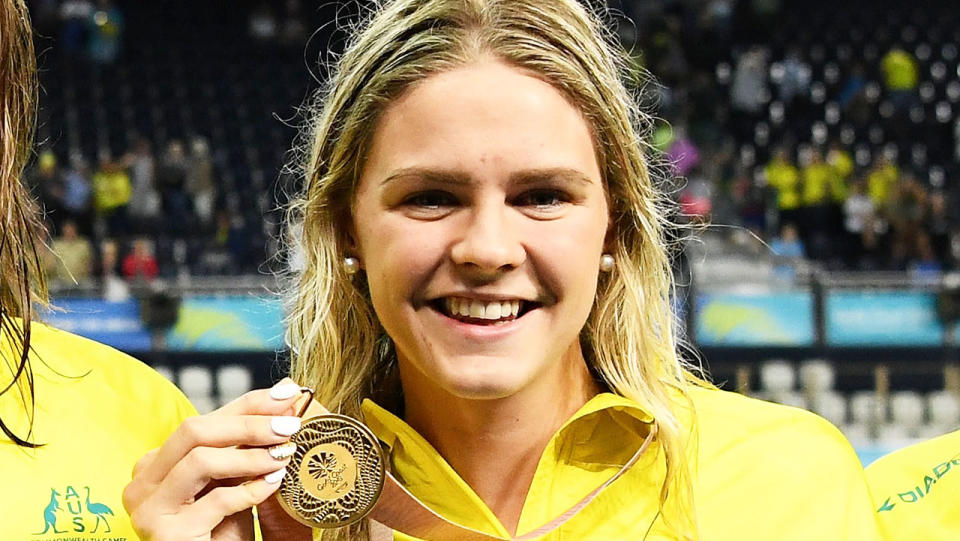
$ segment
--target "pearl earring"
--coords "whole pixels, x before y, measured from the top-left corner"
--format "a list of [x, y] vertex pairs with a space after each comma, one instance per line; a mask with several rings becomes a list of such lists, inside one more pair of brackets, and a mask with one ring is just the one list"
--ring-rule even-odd
[[360, 269], [360, 263], [358, 259], [353, 257], [345, 257], [343, 260], [343, 269], [347, 275], [352, 275], [357, 273]]
[[609, 254], [603, 254], [600, 259], [600, 263], [599, 267], [602, 272], [609, 272], [613, 270], [615, 264], [615, 260], [613, 256]]

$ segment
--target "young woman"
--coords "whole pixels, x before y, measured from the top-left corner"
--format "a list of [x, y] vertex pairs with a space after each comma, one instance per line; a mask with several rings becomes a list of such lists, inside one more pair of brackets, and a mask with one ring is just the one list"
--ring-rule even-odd
[[[861, 468], [850, 446], [832, 426], [811, 414], [719, 391], [697, 377], [679, 357], [671, 303], [672, 284], [665, 237], [665, 204], [652, 177], [644, 136], [648, 118], [638, 111], [622, 80], [624, 58], [594, 15], [574, 0], [399, 0], [384, 3], [354, 35], [314, 113], [305, 163], [305, 187], [291, 214], [298, 262], [289, 329], [294, 381], [316, 389], [316, 399], [328, 408], [362, 420], [389, 449], [390, 469], [404, 487], [443, 519], [502, 540], [548, 525], [547, 539], [803, 539], [872, 540], [877, 532]], [[128, 503], [143, 539], [208, 538], [215, 519], [236, 516], [274, 491], [265, 478], [239, 483], [269, 471], [265, 449], [250, 449], [274, 436], [265, 420], [291, 411], [289, 403], [263, 401], [223, 416], [207, 433], [175, 436], [147, 461], [128, 489]], [[319, 539], [356, 539], [369, 535], [367, 523], [313, 533]], [[591, 501], [588, 495], [621, 470], [648, 439], [652, 442], [630, 468]], [[233, 478], [217, 499], [202, 495], [210, 479]], [[215, 465], [188, 460], [191, 452], [221, 457]], [[586, 498], [590, 502], [571, 518], [564, 513]], [[246, 429], [250, 419], [261, 419], [260, 430]], [[205, 530], [186, 518], [203, 515]], [[272, 512], [262, 523], [274, 527]]]
[[36, 322], [33, 306], [47, 299], [38, 251], [42, 236], [35, 206], [19, 181], [30, 152], [36, 95], [35, 64], [29, 20], [23, 0], [8, 0], [0, 4], [0, 168], [0, 402], [0, 468], [4, 489], [0, 495], [0, 539], [79, 539], [132, 538], [136, 535], [122, 509], [121, 492], [138, 457], [161, 444], [194, 409], [176, 388], [146, 366], [110, 348]]

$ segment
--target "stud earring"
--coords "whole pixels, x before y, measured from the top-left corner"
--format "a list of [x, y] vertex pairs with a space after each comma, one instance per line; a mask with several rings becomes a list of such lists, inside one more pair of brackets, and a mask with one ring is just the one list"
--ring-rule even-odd
[[615, 260], [613, 256], [609, 254], [603, 254], [600, 259], [600, 263], [599, 267], [602, 272], [609, 272], [613, 270], [615, 264]]
[[343, 260], [343, 269], [347, 275], [352, 275], [357, 273], [360, 269], [360, 263], [358, 259], [353, 257], [345, 257]]

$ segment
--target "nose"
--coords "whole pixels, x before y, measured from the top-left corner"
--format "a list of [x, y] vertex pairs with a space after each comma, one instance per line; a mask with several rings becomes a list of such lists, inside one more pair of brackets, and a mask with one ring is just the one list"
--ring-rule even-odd
[[495, 273], [515, 268], [522, 264], [526, 255], [517, 225], [511, 223], [511, 208], [501, 200], [479, 204], [467, 215], [461, 232], [451, 250], [451, 259], [457, 266], [473, 271], [487, 273]]

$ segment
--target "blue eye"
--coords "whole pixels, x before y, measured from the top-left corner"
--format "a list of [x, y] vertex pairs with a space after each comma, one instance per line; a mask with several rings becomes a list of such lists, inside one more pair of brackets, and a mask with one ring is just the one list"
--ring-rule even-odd
[[437, 191], [429, 191], [415, 194], [407, 198], [403, 203], [406, 205], [428, 209], [437, 209], [443, 207], [455, 205], [456, 201], [452, 196], [446, 193]]
[[518, 204], [526, 206], [541, 208], [557, 207], [568, 200], [563, 193], [557, 190], [544, 190], [536, 190], [525, 193], [518, 198]]

